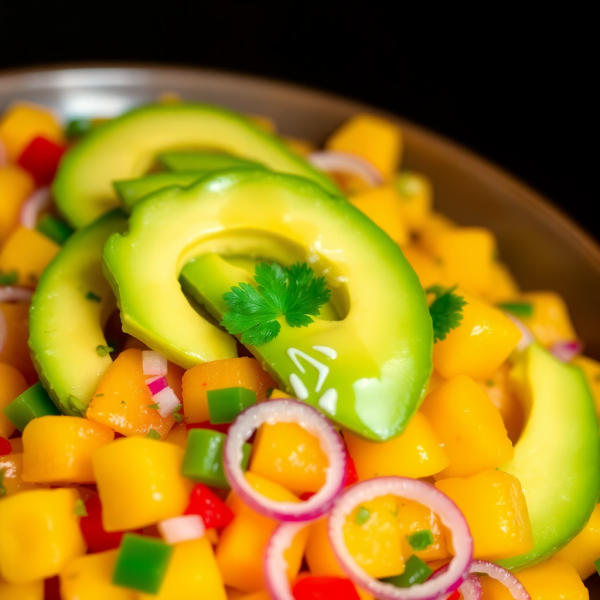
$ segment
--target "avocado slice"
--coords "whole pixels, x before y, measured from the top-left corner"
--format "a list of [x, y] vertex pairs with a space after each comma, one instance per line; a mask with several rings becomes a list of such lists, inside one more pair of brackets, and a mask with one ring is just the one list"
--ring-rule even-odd
[[74, 233], [66, 242], [40, 279], [32, 300], [29, 318], [30, 335], [29, 344], [35, 368], [44, 387], [60, 411], [68, 415], [82, 416], [96, 389], [98, 382], [112, 363], [111, 357], [103, 350], [97, 351], [98, 346], [108, 346], [102, 330], [109, 316], [117, 308], [111, 287], [102, 274], [102, 249], [109, 236], [114, 233], [125, 231], [127, 224], [126, 216], [118, 209], [107, 214], [87, 227]]
[[266, 132], [241, 115], [222, 108], [204, 104], [182, 103], [169, 105], [163, 104], [143, 106], [105, 123], [89, 133], [63, 157], [53, 184], [53, 193], [60, 211], [75, 228], [83, 227], [119, 204], [111, 185], [113, 181], [135, 178], [147, 172], [161, 153], [171, 150], [209, 148], [255, 160], [274, 170], [299, 175], [313, 180], [334, 194], [338, 190], [332, 180], [290, 149], [277, 137]]
[[498, 562], [506, 568], [521, 569], [541, 561], [564, 546], [585, 526], [598, 500], [600, 489], [600, 440], [593, 400], [584, 375], [579, 368], [563, 363], [542, 347], [535, 344], [528, 348], [513, 370], [512, 378], [529, 414], [525, 429], [515, 447], [514, 458], [500, 469], [519, 478], [526, 499], [533, 532], [534, 548], [528, 553]]
[[[187, 369], [203, 361], [235, 356], [235, 339], [195, 312], [183, 293], [177, 278], [186, 264], [195, 257], [202, 289], [196, 295], [214, 315], [221, 317], [220, 296], [239, 282], [253, 280], [248, 271], [216, 256], [257, 258], [286, 264], [304, 260], [327, 279], [340, 320], [317, 319], [307, 328], [290, 328], [284, 321], [278, 338], [250, 350], [287, 390], [327, 413], [334, 421], [372, 440], [384, 440], [401, 433], [419, 404], [432, 368], [432, 325], [425, 296], [417, 277], [397, 245], [377, 226], [341, 196], [332, 196], [310, 180], [266, 171], [241, 170], [210, 175], [188, 188], [169, 188], [141, 200], [133, 207], [127, 235], [111, 235], [104, 249], [105, 272], [117, 296], [124, 330]], [[189, 277], [183, 277], [187, 292], [194, 288]]]
[[201, 171], [206, 172], [218, 170], [228, 170], [246, 167], [250, 167], [255, 169], [263, 167], [260, 163], [221, 153], [197, 152], [167, 152], [159, 155], [158, 160], [159, 164], [169, 171]]

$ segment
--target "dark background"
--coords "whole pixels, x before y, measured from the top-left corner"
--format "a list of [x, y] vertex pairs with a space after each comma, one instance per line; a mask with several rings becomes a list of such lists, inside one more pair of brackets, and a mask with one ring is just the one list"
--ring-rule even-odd
[[597, 72], [598, 48], [592, 37], [592, 16], [571, 3], [552, 12], [547, 3], [542, 12], [530, 13], [489, 3], [465, 12], [456, 6], [443, 10], [423, 2], [416, 8], [405, 2], [299, 2], [283, 0], [276, 2], [100, 2], [0, 1], [0, 69], [78, 61], [156, 61], [231, 70], [291, 81], [362, 100], [410, 119], [455, 140], [494, 161], [553, 200], [600, 240], [600, 223], [593, 217], [599, 194], [595, 177], [598, 159], [598, 94], [592, 91]]

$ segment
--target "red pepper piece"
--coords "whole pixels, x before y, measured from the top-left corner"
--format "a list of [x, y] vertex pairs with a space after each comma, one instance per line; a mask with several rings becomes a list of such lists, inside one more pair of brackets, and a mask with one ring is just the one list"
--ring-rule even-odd
[[48, 185], [53, 179], [57, 169], [60, 159], [66, 148], [54, 142], [42, 137], [35, 137], [25, 149], [17, 161], [20, 166], [31, 174], [38, 186]]
[[293, 595], [296, 600], [361, 600], [352, 582], [348, 579], [337, 577], [320, 577], [310, 576], [298, 580], [293, 586], [292, 591]]
[[346, 470], [345, 487], [357, 482], [358, 481], [358, 477], [354, 461], [346, 449]]
[[234, 518], [234, 514], [225, 503], [212, 492], [209, 488], [202, 484], [197, 484], [193, 489], [190, 495], [190, 502], [184, 514], [186, 515], [195, 514], [201, 516], [204, 522], [206, 529], [221, 529], [227, 526]]
[[309, 492], [305, 492], [299, 496], [299, 499], [303, 501], [306, 501], [316, 494], [315, 493]]
[[456, 590], [449, 596], [447, 600], [459, 600], [463, 597], [462, 596], [458, 590]]
[[53, 577], [44, 580], [44, 600], [61, 600], [60, 587], [60, 580], [58, 576]]
[[3, 437], [0, 437], [0, 456], [2, 456], [7, 455], [12, 453], [12, 446], [9, 440]]
[[87, 516], [81, 518], [80, 523], [81, 530], [90, 552], [100, 552], [118, 548], [121, 542], [123, 536], [123, 532], [106, 532], [103, 527], [102, 522], [102, 508], [99, 496], [96, 495], [89, 498], [85, 504]]
[[205, 421], [200, 423], [194, 423], [186, 424], [186, 429], [188, 430], [197, 428], [202, 429], [207, 429], [225, 434], [228, 434], [229, 429], [232, 424], [213, 424], [209, 421]]

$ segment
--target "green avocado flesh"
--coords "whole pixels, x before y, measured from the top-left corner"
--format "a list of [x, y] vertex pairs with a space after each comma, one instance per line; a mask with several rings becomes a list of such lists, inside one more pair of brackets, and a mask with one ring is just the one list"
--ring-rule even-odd
[[231, 155], [202, 152], [169, 152], [158, 155], [158, 160], [159, 164], [169, 171], [202, 171], [206, 172], [218, 170], [228, 170], [246, 167], [250, 167], [255, 169], [263, 167], [260, 163], [239, 158]]
[[529, 413], [527, 424], [516, 446], [513, 460], [500, 469], [519, 478], [526, 499], [533, 532], [534, 549], [525, 554], [498, 562], [503, 566], [512, 569], [521, 569], [541, 561], [565, 545], [585, 526], [598, 500], [600, 489], [600, 440], [593, 400], [584, 376], [580, 369], [562, 362], [538, 345], [532, 345], [514, 369], [512, 377]]
[[221, 296], [240, 282], [253, 280], [248, 271], [220, 257], [242, 257], [272, 261], [285, 265], [304, 260], [327, 281], [339, 320], [318, 319], [306, 328], [290, 328], [282, 318], [280, 335], [269, 343], [249, 349], [290, 393], [321, 409], [338, 423], [372, 440], [385, 440], [401, 433], [419, 404], [431, 371], [432, 326], [425, 296], [417, 277], [397, 245], [380, 229], [342, 197], [333, 196], [306, 179], [263, 171], [241, 170], [211, 175], [189, 188], [169, 188], [141, 200], [133, 207], [127, 235], [111, 235], [104, 249], [105, 273], [117, 296], [124, 330], [187, 369], [202, 362], [236, 356], [235, 339], [193, 310], [177, 280], [185, 265], [194, 258], [193, 282], [188, 270], [182, 280], [187, 291], [219, 319], [224, 309]]
[[53, 186], [53, 192], [59, 209], [73, 226], [81, 228], [106, 212], [118, 206], [119, 202], [112, 187], [112, 182], [136, 178], [149, 171], [160, 154], [172, 151], [208, 148], [233, 155], [238, 155], [260, 163], [273, 170], [299, 175], [313, 180], [331, 192], [336, 192], [336, 186], [331, 180], [286, 146], [284, 142], [253, 124], [251, 120], [224, 109], [208, 105], [191, 104], [153, 105], [141, 107], [108, 122], [90, 132], [62, 158]]
[[58, 408], [65, 414], [81, 416], [90, 401], [100, 379], [112, 363], [110, 355], [100, 356], [96, 347], [107, 345], [102, 329], [110, 315], [116, 308], [113, 292], [102, 271], [102, 249], [110, 234], [125, 231], [127, 224], [126, 216], [118, 209], [109, 213], [87, 227], [75, 233], [69, 238], [41, 277], [32, 300], [29, 319], [30, 333], [29, 344], [36, 369], [43, 385]]

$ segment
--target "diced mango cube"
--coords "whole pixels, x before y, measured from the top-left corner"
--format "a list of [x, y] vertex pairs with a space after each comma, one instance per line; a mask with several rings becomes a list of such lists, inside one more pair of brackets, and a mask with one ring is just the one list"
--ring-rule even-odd
[[184, 452], [180, 447], [148, 438], [131, 437], [119, 439], [95, 452], [92, 458], [95, 477], [103, 509], [102, 518], [104, 528], [107, 532], [137, 529], [156, 523], [161, 520], [181, 515], [187, 506], [193, 483], [180, 475]]
[[256, 359], [245, 357], [213, 361], [197, 365], [185, 373], [183, 377], [183, 400], [186, 423], [200, 423], [209, 420], [207, 391], [235, 387], [243, 387], [255, 392], [259, 402], [265, 400], [268, 389], [278, 387], [278, 385], [269, 374], [264, 371]]
[[411, 230], [420, 230], [423, 226], [431, 211], [432, 203], [432, 185], [428, 178], [421, 174], [408, 171], [401, 171], [396, 179], [395, 186], [399, 194], [402, 201], [402, 210], [406, 224]]
[[35, 137], [44, 137], [57, 143], [63, 143], [63, 135], [61, 125], [53, 112], [43, 106], [22, 102], [14, 104], [7, 109], [0, 120], [0, 138], [6, 149], [8, 157], [13, 162], [17, 160], [23, 151]]
[[[558, 558], [553, 557], [545, 561], [514, 574], [526, 589], [532, 600], [589, 600], [589, 592], [585, 587], [574, 568], [567, 562]], [[481, 579], [483, 595], [483, 600], [512, 600], [513, 596], [503, 584], [489, 577], [485, 577]]]
[[587, 357], [579, 356], [573, 359], [572, 364], [580, 367], [583, 371], [593, 396], [596, 412], [600, 420], [600, 363]]
[[519, 295], [520, 291], [517, 283], [506, 265], [496, 259], [492, 264], [492, 282], [490, 288], [484, 297], [491, 303], [498, 303], [511, 300]]
[[419, 247], [413, 246], [407, 246], [402, 249], [404, 255], [417, 275], [421, 284], [424, 289], [436, 284], [442, 284], [444, 280], [441, 268], [432, 257], [422, 251]]
[[19, 226], [9, 236], [0, 252], [0, 272], [5, 273], [16, 272], [18, 278], [17, 285], [27, 287], [35, 287], [42, 273], [60, 249], [60, 246], [38, 231]]
[[519, 480], [512, 475], [491, 469], [466, 478], [452, 478], [436, 482], [436, 487], [451, 498], [457, 505], [467, 520], [474, 542], [474, 558], [493, 561], [518, 555], [530, 551], [533, 547], [533, 537], [526, 502]]
[[186, 427], [184, 423], [179, 423], [174, 426], [164, 439], [165, 442], [171, 443], [176, 445], [184, 449], [186, 445], [187, 441], [187, 431]]
[[485, 379], [494, 373], [512, 352], [521, 338], [521, 333], [517, 326], [499, 309], [459, 289], [457, 293], [468, 303], [463, 307], [463, 318], [459, 326], [448, 334], [444, 340], [438, 340], [434, 346], [433, 357], [434, 367], [446, 378], [451, 378], [461, 373], [475, 379]]
[[73, 558], [85, 554], [86, 548], [79, 526], [79, 519], [75, 513], [76, 502], [80, 499], [77, 489], [34, 490], [23, 492], [0, 501], [0, 574], [9, 583], [26, 583], [54, 576]]
[[[126, 436], [146, 436], [152, 429], [164, 438], [176, 422], [172, 416], [163, 418], [156, 409], [150, 407], [155, 403], [146, 383], [147, 377], [143, 376], [142, 350], [132, 348], [120, 353], [101, 380], [95, 394], [86, 412], [86, 418], [105, 425]], [[170, 386], [178, 397], [182, 398], [181, 387], [183, 369], [169, 362], [167, 378]]]
[[355, 195], [350, 198], [351, 203], [383, 230], [399, 245], [405, 245], [408, 240], [408, 231], [406, 226], [402, 208], [400, 196], [396, 190], [390, 186], [370, 188]]
[[15, 452], [15, 447], [17, 444], [12, 443], [16, 440], [11, 440], [11, 445], [13, 445], [13, 454], [0, 457], [0, 473], [3, 473], [2, 479], [2, 483], [6, 491], [6, 497], [11, 496], [20, 492], [35, 489], [43, 488], [47, 486], [27, 482], [23, 480], [23, 454], [19, 452]]
[[20, 212], [22, 205], [35, 188], [35, 184], [31, 175], [16, 165], [0, 166], [0, 198], [2, 198], [2, 202], [0, 202], [0, 247], [16, 227], [19, 221]]
[[29, 387], [23, 375], [17, 369], [10, 365], [0, 362], [0, 436], [9, 439], [16, 429], [14, 425], [3, 413], [3, 409], [22, 393]]
[[384, 178], [389, 179], [394, 175], [401, 161], [403, 143], [401, 130], [396, 124], [377, 116], [366, 114], [357, 114], [344, 123], [326, 142], [326, 148], [330, 150], [347, 152], [358, 155], [371, 163], [380, 171]]
[[251, 463], [249, 470], [254, 473], [282, 485], [297, 495], [307, 492], [317, 492], [325, 483], [325, 471], [328, 465], [327, 457], [321, 448], [319, 440], [313, 435], [295, 423], [277, 423], [272, 425], [268, 424], [262, 425], [259, 430], [253, 446]]
[[227, 596], [219, 569], [217, 565], [211, 543], [205, 538], [176, 544], [168, 569], [160, 590], [156, 595], [140, 593], [136, 600], [196, 600], [203, 598], [214, 600], [227, 600]]
[[26, 583], [18, 584], [4, 582], [0, 578], [0, 598], [3, 600], [44, 600], [44, 584], [43, 580]]
[[119, 550], [112, 550], [87, 555], [75, 558], [65, 565], [60, 574], [61, 600], [138, 600], [137, 593], [133, 590], [112, 584], [113, 573]]
[[24, 454], [23, 459], [23, 479], [28, 482], [39, 483], [90, 483], [95, 480], [92, 466], [92, 456], [95, 451], [113, 441], [114, 433], [112, 429], [84, 418], [68, 416], [45, 416], [31, 420], [23, 431]]
[[349, 431], [344, 430], [344, 439], [355, 465], [359, 480], [363, 480], [383, 476], [399, 476], [415, 478], [428, 477], [443, 470], [449, 465], [450, 461], [439, 438], [431, 426], [426, 416], [418, 412], [412, 417], [403, 433], [396, 438], [382, 443], [368, 441]]
[[29, 311], [29, 304], [25, 303], [0, 303], [0, 308], [3, 312], [6, 320], [7, 330], [5, 344], [3, 349], [0, 353], [0, 362], [10, 365], [19, 371], [31, 386], [38, 380], [36, 372], [32, 362], [28, 345], [29, 331], [28, 321]]
[[436, 478], [461, 477], [472, 475], [488, 469], [496, 468], [513, 458], [513, 447], [499, 412], [488, 397], [475, 382], [466, 376], [460, 375], [443, 384], [435, 391], [427, 396], [421, 408], [437, 435], [444, 445], [444, 449], [450, 460], [449, 466], [435, 476]]

